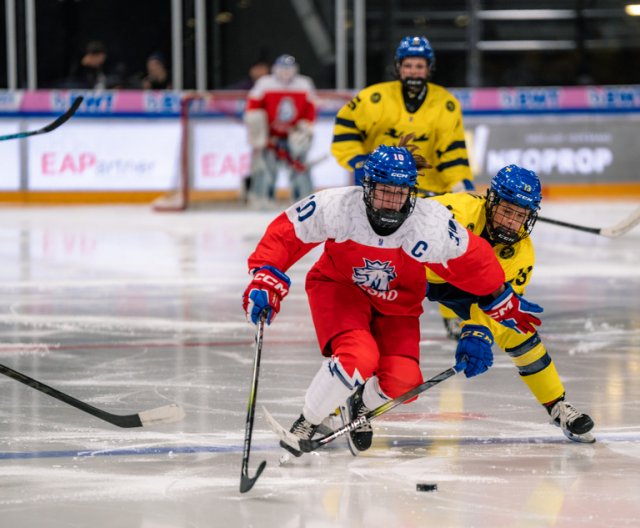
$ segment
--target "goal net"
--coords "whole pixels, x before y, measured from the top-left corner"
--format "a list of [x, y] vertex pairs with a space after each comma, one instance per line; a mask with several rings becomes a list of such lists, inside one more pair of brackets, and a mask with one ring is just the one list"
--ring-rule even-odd
[[[242, 205], [246, 204], [250, 174], [251, 155], [246, 136], [246, 130], [242, 117], [247, 92], [225, 91], [221, 92], [190, 92], [183, 95], [180, 105], [180, 135], [179, 156], [174, 182], [170, 190], [152, 202], [152, 210], [160, 212]], [[350, 94], [332, 91], [318, 93], [318, 108], [320, 117], [314, 125], [314, 138], [305, 165], [313, 172], [315, 189], [347, 185], [351, 182], [349, 174], [330, 158], [330, 153], [334, 116]], [[276, 199], [285, 202], [290, 199], [289, 176], [291, 161], [279, 163], [279, 171], [276, 189]]]
[[210, 93], [193, 92], [184, 95], [181, 100], [180, 107], [180, 136], [179, 159], [177, 166], [176, 175], [172, 189], [152, 202], [152, 210], [160, 212], [183, 211], [191, 208], [204, 207], [223, 201], [236, 200], [240, 197], [240, 192], [227, 192], [200, 190], [196, 189], [194, 183], [194, 125], [197, 117], [205, 115], [209, 111], [235, 120], [238, 119], [238, 102], [245, 100], [236, 92], [223, 95], [214, 95]]

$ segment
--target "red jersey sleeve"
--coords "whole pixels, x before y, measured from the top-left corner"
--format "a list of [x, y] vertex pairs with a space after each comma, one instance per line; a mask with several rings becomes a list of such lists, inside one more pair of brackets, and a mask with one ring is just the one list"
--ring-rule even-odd
[[[446, 265], [429, 263], [425, 265], [432, 270], [446, 281], [463, 290], [478, 296], [488, 295], [499, 289], [505, 281], [505, 274], [495, 255], [491, 246], [487, 241], [469, 231], [469, 242], [468, 247], [464, 254], [454, 259], [449, 260]], [[477, 279], [482, 276], [482, 280]]]
[[316, 105], [312, 99], [308, 98], [307, 103], [299, 119], [304, 119], [309, 121], [312, 123], [316, 121], [317, 112]]
[[253, 253], [249, 256], [248, 263], [249, 271], [267, 265], [271, 265], [284, 272], [285, 272], [296, 262], [312, 249], [322, 242], [304, 243], [296, 235], [293, 225], [284, 211], [268, 226], [266, 231]]

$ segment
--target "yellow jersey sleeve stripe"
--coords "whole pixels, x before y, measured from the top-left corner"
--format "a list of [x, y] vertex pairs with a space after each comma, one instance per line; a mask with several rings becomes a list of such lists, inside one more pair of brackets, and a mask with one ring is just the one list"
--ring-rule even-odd
[[345, 119], [346, 118], [337, 117], [335, 121], [335, 125], [340, 125], [349, 128], [353, 128], [357, 130], [357, 126], [355, 122], [356, 121]]
[[443, 150], [437, 150], [437, 154], [439, 158], [440, 157], [444, 154], [451, 151], [458, 149], [466, 149], [466, 144], [464, 140], [460, 141], [456, 141], [452, 143]]
[[465, 158], [460, 158], [446, 162], [440, 164], [435, 167], [438, 172], [443, 172], [443, 171], [456, 166], [469, 166], [469, 161]]
[[338, 142], [355, 141], [363, 142], [363, 137], [359, 134], [337, 134], [333, 136], [333, 141], [334, 143]]

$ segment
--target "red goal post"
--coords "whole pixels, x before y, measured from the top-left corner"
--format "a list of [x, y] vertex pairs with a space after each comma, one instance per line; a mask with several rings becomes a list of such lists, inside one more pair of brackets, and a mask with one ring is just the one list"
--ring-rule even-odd
[[[210, 204], [225, 201], [242, 199], [243, 195], [242, 180], [237, 191], [215, 191], [193, 190], [193, 147], [192, 130], [194, 117], [221, 116], [241, 122], [245, 103], [248, 91], [217, 91], [215, 92], [184, 92], [180, 102], [180, 140], [178, 168], [172, 189], [159, 197], [152, 202], [152, 210], [159, 212], [180, 212], [195, 206], [205, 207]], [[338, 109], [353, 97], [352, 92], [328, 90], [317, 91], [318, 107], [320, 111], [334, 115]], [[329, 157], [328, 151], [323, 157]]]
[[211, 94], [200, 92], [191, 92], [186, 94], [181, 98], [180, 105], [180, 140], [179, 163], [174, 188], [152, 202], [152, 207], [154, 211], [160, 212], [183, 211], [187, 209], [190, 201], [191, 157], [190, 152], [191, 148], [190, 135], [190, 112], [191, 104], [195, 101], [208, 101], [212, 98]]

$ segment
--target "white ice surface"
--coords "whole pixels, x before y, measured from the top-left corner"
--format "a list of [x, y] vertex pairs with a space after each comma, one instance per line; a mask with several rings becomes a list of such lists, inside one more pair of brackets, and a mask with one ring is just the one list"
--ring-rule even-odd
[[[640, 227], [617, 240], [541, 223], [534, 230], [538, 261], [528, 296], [544, 306], [542, 336], [566, 386], [568, 399], [594, 417], [596, 445], [577, 445], [566, 440], [523, 385], [509, 359], [500, 354], [488, 374], [468, 380], [459, 375], [428, 392], [417, 402], [393, 411], [374, 422], [375, 446], [362, 457], [352, 457], [341, 440], [324, 450], [280, 466], [278, 443], [258, 409], [252, 443], [250, 475], [264, 459], [268, 466], [250, 493], [238, 493], [247, 402], [254, 355], [253, 332], [240, 310], [240, 296], [247, 282], [245, 260], [273, 214], [226, 210], [154, 215], [147, 207], [82, 207], [74, 208], [8, 208], [0, 211], [0, 336], [0, 362], [111, 413], [130, 414], [176, 402], [187, 411], [182, 422], [141, 429], [118, 429], [8, 378], [0, 378], [0, 527], [78, 527], [193, 528], [225, 526], [297, 527], [636, 527], [640, 513]], [[275, 324], [266, 330], [257, 401], [285, 425], [300, 413], [305, 389], [320, 362], [304, 290], [304, 276], [317, 251], [291, 268], [292, 289]], [[598, 227], [615, 224], [640, 204], [632, 202], [551, 202], [543, 206], [543, 216]], [[427, 303], [422, 325], [423, 372], [429, 377], [452, 365], [454, 345], [446, 340], [436, 307]], [[417, 482], [438, 483], [437, 492], [415, 492]]]

